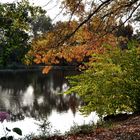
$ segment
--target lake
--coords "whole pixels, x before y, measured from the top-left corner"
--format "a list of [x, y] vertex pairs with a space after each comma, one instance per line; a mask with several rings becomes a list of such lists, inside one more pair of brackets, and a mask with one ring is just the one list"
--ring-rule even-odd
[[[83, 103], [78, 96], [74, 94], [68, 95], [63, 94], [69, 87], [68, 80], [64, 77], [77, 74], [76, 70], [68, 69], [62, 69], [58, 68], [60, 69], [55, 69], [51, 71], [46, 75], [42, 74], [41, 70], [27, 70], [29, 71], [21, 70], [11, 70], [3, 72], [0, 72], [0, 111], [9, 112], [11, 113], [11, 120], [7, 122], [7, 120], [0, 124], [0, 137], [5, 136], [5, 129], [7, 126], [10, 130], [15, 127], [19, 127], [23, 132], [23, 136], [31, 134], [38, 135], [40, 134], [40, 125], [45, 121], [50, 122], [51, 128], [49, 131], [52, 133], [59, 130], [61, 134], [62, 134], [69, 130], [71, 126], [75, 123], [79, 125], [93, 121], [96, 123], [98, 119], [97, 115], [93, 111], [89, 116], [85, 117], [81, 115], [78, 109]], [[14, 133], [10, 132], [9, 135], [14, 135], [15, 139], [20, 137]]]

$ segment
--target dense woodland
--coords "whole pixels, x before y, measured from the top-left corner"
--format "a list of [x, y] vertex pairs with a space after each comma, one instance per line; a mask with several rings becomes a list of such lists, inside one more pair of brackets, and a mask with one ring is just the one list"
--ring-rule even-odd
[[71, 87], [67, 92], [67, 94], [76, 93], [84, 100], [85, 104], [81, 109], [82, 114], [88, 114], [93, 111], [95, 111], [101, 116], [107, 114], [118, 113], [123, 111], [128, 112], [140, 112], [140, 68], [139, 70], [140, 62], [140, 47], [139, 28], [138, 28], [140, 20], [140, 0], [98, 0], [100, 1], [92, 0], [62, 0], [61, 5], [62, 11], [64, 15], [69, 16], [69, 20], [63, 21], [52, 22], [51, 17], [48, 16], [46, 11], [40, 7], [31, 5], [28, 0], [22, 0], [21, 2], [0, 4], [0, 67], [3, 68], [11, 67], [17, 65], [45, 65], [43, 72], [47, 74], [52, 67], [56, 65], [63, 66], [76, 66], [82, 73], [76, 76], [68, 77]]

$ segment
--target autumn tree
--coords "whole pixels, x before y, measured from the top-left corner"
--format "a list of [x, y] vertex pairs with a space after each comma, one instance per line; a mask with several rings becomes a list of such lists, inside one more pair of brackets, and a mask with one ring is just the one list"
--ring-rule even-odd
[[[97, 1], [91, 0], [87, 1], [81, 0], [63, 0], [61, 4], [61, 7], [65, 8], [65, 10], [64, 14], [70, 17], [69, 21], [65, 22], [58, 22], [55, 26], [53, 31], [46, 34], [37, 40], [34, 40], [31, 51], [29, 53], [30, 55], [34, 55], [29, 57], [29, 54], [27, 57], [31, 59], [31, 57], [35, 58], [35, 62], [44, 64], [48, 64], [50, 65], [58, 62], [59, 57], [61, 56], [62, 49], [65, 45], [66, 50], [72, 49], [71, 45], [72, 46], [77, 46], [82, 44], [77, 44], [78, 40], [73, 42], [74, 38], [76, 40], [75, 36], [76, 37], [80, 36], [80, 38], [84, 38], [82, 36], [78, 35], [80, 32], [84, 34], [86, 31], [86, 36], [91, 39], [88, 39], [81, 45], [87, 44], [85, 42], [87, 42], [93, 38], [97, 40], [101, 37], [102, 38], [108, 34], [112, 34], [112, 32], [116, 29], [121, 29], [121, 26], [132, 18], [135, 13], [139, 8], [140, 4], [138, 0], [127, 0], [129, 1], [121, 0], [109, 0]], [[129, 27], [127, 25], [125, 34], [125, 36], [129, 30], [130, 32], [128, 38], [130, 38], [132, 33]], [[51, 63], [49, 58], [52, 56], [53, 58]], [[54, 57], [55, 56], [51, 54], [53, 54], [57, 55], [57, 57]], [[122, 21], [121, 25], [118, 21]], [[57, 62], [56, 59], [54, 62], [54, 58], [57, 58]], [[74, 22], [74, 18], [76, 19]], [[101, 41], [97, 41], [95, 42], [99, 42]], [[49, 55], [50, 57], [48, 57], [48, 53]], [[69, 59], [70, 61], [70, 57], [69, 55]], [[93, 36], [90, 38], [91, 37], [88, 36]], [[129, 28], [128, 30], [127, 27]]]
[[[96, 16], [100, 17], [102, 20], [101, 19], [101, 24], [105, 22], [107, 27], [109, 25], [108, 29], [106, 30], [113, 31], [109, 29], [114, 27], [109, 26], [112, 25], [114, 26], [114, 22], [116, 22], [116, 20], [122, 20], [123, 22], [123, 24], [130, 20], [138, 9], [139, 9], [140, 5], [139, 0], [127, 0], [129, 1], [121, 0], [109, 0], [97, 1], [91, 0], [87, 1], [81, 0], [71, 0], [73, 1], [67, 0], [63, 0], [62, 3], [66, 8], [66, 14], [70, 15], [70, 17], [75, 15], [78, 17], [80, 22], [77, 27], [74, 31], [73, 33], [76, 31], [82, 26], [91, 20]], [[79, 11], [79, 15], [78, 13]], [[116, 26], [115, 27], [116, 29]]]
[[[29, 63], [30, 57], [33, 58], [35, 63], [40, 64], [44, 64], [48, 66], [55, 65], [73, 65], [77, 66], [85, 62], [89, 61], [92, 54], [95, 53], [99, 52], [104, 50], [103, 44], [105, 44], [105, 43], [109, 45], [115, 46], [117, 43], [116, 39], [113, 34], [108, 34], [102, 37], [96, 33], [94, 33], [91, 29], [91, 28], [89, 29], [87, 25], [86, 25], [82, 27], [66, 42], [60, 46], [57, 46], [59, 41], [65, 36], [66, 38], [68, 33], [75, 29], [75, 28], [78, 24], [78, 22], [76, 21], [70, 21], [68, 26], [68, 22], [59, 22], [54, 26], [53, 30], [45, 34], [41, 37], [33, 41], [31, 49], [26, 56], [27, 57], [27, 61], [25, 62]], [[48, 72], [48, 71], [47, 67], [43, 72]], [[94, 26], [92, 27], [94, 30]]]

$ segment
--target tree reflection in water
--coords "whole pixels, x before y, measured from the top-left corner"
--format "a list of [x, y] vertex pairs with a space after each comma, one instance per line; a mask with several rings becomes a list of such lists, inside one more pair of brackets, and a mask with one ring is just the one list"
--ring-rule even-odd
[[76, 74], [78, 72], [74, 71], [73, 71], [57, 69], [58, 70], [53, 70], [47, 75], [43, 75], [40, 70], [34, 71], [23, 71], [5, 72], [1, 72], [0, 75], [0, 111], [8, 111], [8, 109], [11, 113], [11, 120], [14, 121], [21, 120], [25, 118], [23, 117], [32, 117], [38, 120], [49, 117], [51, 114], [53, 110], [55, 110], [60, 113], [65, 112], [67, 112], [70, 108], [75, 115], [77, 107], [81, 104], [81, 103], [80, 99], [74, 94], [68, 95], [60, 94], [68, 88], [68, 83], [66, 79], [63, 77], [70, 75]]

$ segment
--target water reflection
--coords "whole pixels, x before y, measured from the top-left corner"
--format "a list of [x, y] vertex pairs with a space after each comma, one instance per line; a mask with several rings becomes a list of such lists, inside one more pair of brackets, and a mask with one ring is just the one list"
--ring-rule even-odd
[[[47, 75], [43, 75], [40, 70], [34, 71], [22, 71], [4, 72], [0, 73], [0, 111], [9, 111], [11, 116], [11, 121], [13, 122], [17, 122], [18, 120], [22, 120], [27, 121], [25, 120], [33, 119], [33, 122], [36, 121], [42, 120], [45, 118], [52, 122], [55, 127], [59, 129], [63, 129], [66, 130], [65, 126], [60, 126], [59, 123], [64, 123], [64, 121], [66, 121], [65, 125], [70, 127], [75, 119], [78, 123], [78, 120], [81, 121], [80, 115], [78, 115], [77, 110], [78, 106], [82, 104], [81, 100], [74, 94], [68, 95], [61, 94], [68, 89], [68, 82], [65, 78], [65, 76], [72, 75], [78, 73], [75, 71], [73, 71], [57, 69], [52, 71]], [[26, 131], [30, 132], [26, 127], [25, 130]], [[23, 123], [22, 121], [17, 125], [19, 125]], [[31, 124], [34, 126], [34, 123]], [[95, 114], [91, 114], [94, 115], [95, 117]], [[22, 124], [21, 127], [23, 126]]]
[[[10, 72], [0, 73], [0, 110], [4, 110], [5, 111], [10, 110], [13, 114], [17, 114], [21, 113], [25, 116], [28, 117], [32, 117], [37, 119], [41, 119], [42, 118], [47, 117], [51, 114], [52, 110], [56, 110], [58, 112], [65, 112], [69, 110], [70, 109], [72, 110], [73, 114], [75, 114], [77, 106], [79, 105], [80, 101], [76, 96], [75, 94], [71, 95], [66, 95], [60, 94], [64, 91], [67, 90], [68, 86], [67, 81], [64, 77], [70, 74], [71, 73], [69, 71], [59, 70], [54, 70], [56, 71], [52, 71], [47, 75], [43, 75], [40, 71], [28, 72], [27, 71], [21, 72], [15, 71], [17, 72]], [[73, 74], [76, 72], [72, 71], [71, 72]]]

